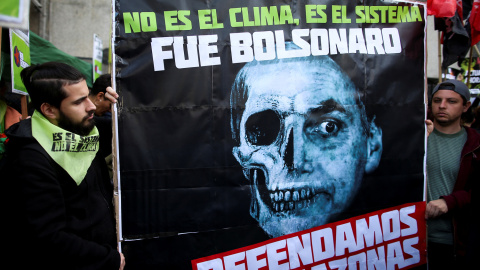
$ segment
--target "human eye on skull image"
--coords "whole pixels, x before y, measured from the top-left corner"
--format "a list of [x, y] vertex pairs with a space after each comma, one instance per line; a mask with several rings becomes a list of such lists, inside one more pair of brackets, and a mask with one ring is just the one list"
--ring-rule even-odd
[[232, 135], [238, 144], [233, 149], [233, 154], [242, 167], [245, 177], [250, 181], [252, 197], [250, 213], [269, 236], [276, 237], [304, 230], [330, 222], [350, 205], [360, 186], [365, 173], [370, 173], [376, 169], [380, 161], [382, 149], [382, 132], [367, 115], [354, 85], [333, 60], [326, 56], [286, 59], [248, 63], [239, 72], [232, 87], [231, 102], [231, 119]]

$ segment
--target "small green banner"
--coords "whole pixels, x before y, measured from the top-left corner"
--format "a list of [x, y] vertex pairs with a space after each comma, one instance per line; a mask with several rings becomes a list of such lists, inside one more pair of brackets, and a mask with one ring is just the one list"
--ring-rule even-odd
[[30, 55], [29, 40], [28, 33], [18, 30], [10, 29], [10, 46], [11, 50], [10, 53], [11, 57], [12, 85], [12, 92], [25, 95], [28, 94], [24, 85], [21, 79], [20, 72], [31, 64]]
[[10, 0], [6, 1], [1, 1], [0, 4], [0, 15], [9, 17], [18, 18], [20, 13], [20, 0]]
[[94, 34], [93, 39], [93, 67], [93, 78], [94, 82], [101, 74], [102, 76], [102, 68], [103, 50], [102, 41], [100, 37], [96, 34]]
[[6, 28], [23, 29], [28, 29], [29, 21], [30, 0], [0, 0], [0, 27]]

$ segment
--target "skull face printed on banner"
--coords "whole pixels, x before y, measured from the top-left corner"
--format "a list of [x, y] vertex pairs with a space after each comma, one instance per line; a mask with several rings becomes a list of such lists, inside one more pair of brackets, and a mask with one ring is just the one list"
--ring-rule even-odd
[[233, 148], [233, 154], [242, 167], [246, 178], [250, 181], [252, 197], [250, 213], [269, 236], [275, 237], [307, 229], [327, 223], [348, 207], [357, 192], [365, 173], [375, 170], [379, 163], [382, 150], [382, 132], [367, 115], [356, 88], [335, 62], [326, 56], [286, 59], [247, 63], [239, 72], [232, 87], [231, 102], [231, 124], [233, 137], [239, 144]]

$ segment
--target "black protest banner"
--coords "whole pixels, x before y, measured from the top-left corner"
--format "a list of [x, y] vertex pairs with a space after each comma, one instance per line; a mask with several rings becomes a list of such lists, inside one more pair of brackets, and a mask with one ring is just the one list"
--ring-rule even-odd
[[[390, 245], [397, 268], [406, 269], [425, 263], [424, 222], [421, 216], [424, 188], [425, 6], [416, 2], [360, 1], [340, 4], [336, 1], [154, 1], [150, 0], [134, 1], [117, 0], [115, 4], [114, 49], [114, 79], [120, 98], [117, 111], [119, 173], [120, 235], [128, 266], [134, 269], [244, 269], [277, 269], [296, 268], [296, 262], [273, 263], [249, 265], [241, 256], [258, 247], [267, 248], [259, 257], [289, 253], [287, 245], [269, 253], [267, 247], [294, 236], [311, 235], [330, 227], [339, 238], [338, 225], [359, 223], [377, 216], [399, 230], [372, 230], [378, 234], [400, 233], [407, 228], [417, 228], [418, 232], [406, 238], [392, 238], [392, 243], [375, 243], [375, 248], [385, 247], [387, 256]], [[354, 225], [341, 241], [337, 239], [333, 244], [347, 241], [344, 251], [323, 259], [315, 259], [315, 249], [310, 265], [306, 256], [299, 264], [306, 269], [336, 269], [353, 257], [361, 266], [364, 257], [350, 255], [367, 254], [372, 245], [361, 246], [357, 236], [366, 232]], [[412, 202], [414, 209], [405, 212], [401, 206]], [[231, 251], [245, 249], [238, 254]]]

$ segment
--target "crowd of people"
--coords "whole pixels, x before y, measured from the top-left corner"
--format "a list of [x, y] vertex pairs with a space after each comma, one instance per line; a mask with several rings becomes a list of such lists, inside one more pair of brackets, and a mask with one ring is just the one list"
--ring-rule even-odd
[[[125, 262], [123, 254], [117, 250], [117, 242], [113, 200], [113, 189], [110, 163], [112, 150], [111, 145], [112, 134], [110, 108], [117, 101], [118, 95], [110, 86], [111, 78], [109, 74], [100, 76], [95, 82], [92, 89], [88, 88], [83, 74], [72, 67], [62, 63], [50, 62], [25, 68], [20, 74], [30, 96], [32, 112], [28, 118], [22, 120], [21, 114], [4, 100], [0, 100], [0, 164], [2, 184], [0, 210], [8, 222], [1, 222], [2, 232], [8, 232], [4, 241], [8, 247], [2, 256], [21, 270], [40, 266], [50, 269], [123, 269]], [[428, 259], [429, 269], [467, 269], [477, 251], [478, 227], [473, 222], [473, 206], [478, 204], [478, 180], [480, 173], [480, 110], [478, 96], [472, 103], [469, 88], [462, 82], [455, 80], [440, 82], [433, 90], [429, 98], [429, 116], [426, 125], [428, 135], [427, 158], [427, 202], [425, 214], [428, 226]]]

